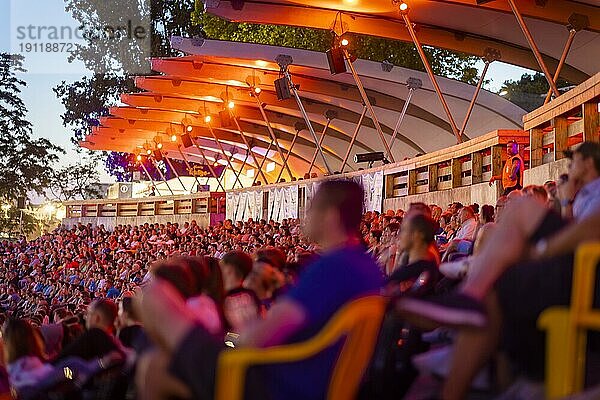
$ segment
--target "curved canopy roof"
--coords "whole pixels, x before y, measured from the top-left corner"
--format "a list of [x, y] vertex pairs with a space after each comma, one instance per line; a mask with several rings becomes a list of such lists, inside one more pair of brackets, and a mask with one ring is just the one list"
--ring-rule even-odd
[[[201, 149], [212, 162], [222, 150], [213, 137], [213, 132], [236, 170], [253, 168], [265, 158], [279, 166], [268, 174], [269, 184], [274, 181], [290, 151], [288, 164], [294, 176], [301, 177], [306, 173], [317, 148], [294, 99], [278, 101], [273, 83], [280, 75], [280, 68], [273, 60], [280, 54], [290, 55], [294, 61], [289, 70], [318, 137], [327, 125], [326, 114], [335, 115], [328, 127], [323, 144], [325, 155], [333, 171], [339, 170], [363, 111], [361, 98], [351, 73], [331, 75], [325, 54], [295, 49], [252, 44], [191, 39], [173, 37], [171, 46], [186, 53], [185, 57], [152, 59], [152, 67], [159, 75], [136, 78], [136, 84], [143, 92], [122, 95], [123, 106], [110, 108], [110, 117], [105, 117], [81, 145], [90, 149], [139, 153], [161, 141], [164, 152], [171, 158], [182, 159], [180, 149], [189, 161], [202, 162]], [[422, 87], [414, 92], [392, 151], [396, 161], [456, 144], [455, 137], [429, 79], [425, 73], [397, 67], [386, 73], [380, 63], [356, 60], [354, 64], [376, 113], [386, 140], [389, 142], [408, 93], [406, 82], [410, 77], [422, 80]], [[480, 91], [464, 136], [471, 138], [496, 129], [520, 129], [523, 110], [499, 96], [486, 91]], [[438, 77], [439, 84], [453, 114], [461, 117], [465, 115], [475, 87], [453, 80]], [[355, 143], [351, 150], [347, 170], [366, 166], [354, 164], [353, 154], [383, 150], [383, 146], [370, 115], [366, 113]], [[184, 124], [193, 127], [191, 135], [199, 146], [183, 148], [179, 136], [185, 132]], [[269, 125], [282, 149], [283, 158], [273, 144], [268, 152], [271, 140]], [[322, 159], [317, 157], [314, 172], [326, 170]], [[227, 121], [229, 112], [238, 118], [239, 126]], [[247, 159], [245, 138], [250, 142], [252, 152]], [[262, 90], [258, 96], [250, 96], [256, 86]], [[232, 110], [227, 107], [230, 101], [236, 104]], [[177, 136], [177, 142], [171, 142], [171, 135]], [[204, 119], [211, 115], [210, 124]], [[281, 176], [289, 180], [287, 172]]]
[[[467, 0], [407, 0], [411, 22], [417, 25], [417, 35], [423, 44], [483, 57], [487, 48], [499, 50], [501, 61], [536, 70], [541, 70], [506, 0], [489, 0], [485, 1]], [[288, 25], [333, 30], [340, 34], [351, 32], [395, 39], [412, 42], [398, 10], [399, 1], [385, 0], [212, 0], [206, 2], [207, 11], [233, 21]], [[516, 3], [550, 71], [555, 71], [568, 35], [568, 25], [574, 26], [578, 31], [560, 76], [577, 85], [600, 70], [600, 12], [600, 3], [596, 0], [520, 0]]]

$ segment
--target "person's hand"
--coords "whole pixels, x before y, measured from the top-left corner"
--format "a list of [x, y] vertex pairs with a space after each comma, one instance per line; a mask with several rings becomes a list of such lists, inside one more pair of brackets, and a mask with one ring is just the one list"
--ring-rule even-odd
[[557, 189], [558, 197], [561, 202], [561, 204], [566, 201], [572, 201], [577, 193], [579, 185], [575, 179], [565, 179], [567, 180], [560, 179], [557, 184]]
[[494, 176], [492, 176], [489, 181], [489, 186], [491, 187], [494, 182], [496, 181], [496, 177]]

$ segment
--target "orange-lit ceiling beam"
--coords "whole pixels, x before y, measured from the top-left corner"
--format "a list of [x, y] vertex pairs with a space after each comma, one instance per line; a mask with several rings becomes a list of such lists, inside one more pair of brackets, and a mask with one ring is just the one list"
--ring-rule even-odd
[[[191, 115], [195, 112], [197, 113], [199, 108], [203, 106], [204, 102], [191, 99], [183, 98], [179, 97], [156, 95], [144, 93], [138, 94], [121, 95], [121, 101], [132, 106], [136, 107], [160, 110], [177, 110], [182, 113]], [[271, 121], [279, 122], [290, 127], [293, 126], [298, 119], [290, 121], [288, 116], [277, 111], [265, 111], [268, 115]], [[331, 135], [341, 140], [349, 141], [348, 136], [342, 131], [329, 128], [336, 131]], [[279, 130], [278, 135], [283, 138], [289, 137], [291, 135], [285, 131]], [[370, 147], [363, 143], [358, 144], [367, 151], [374, 151]], [[245, 117], [249, 117], [245, 113], [244, 108], [240, 107], [240, 116]], [[262, 116], [259, 118], [254, 118], [255, 113], [252, 113], [253, 118], [246, 118], [255, 121], [262, 120]], [[320, 124], [315, 124], [318, 130], [323, 126]], [[248, 123], [244, 128], [245, 132], [249, 130]], [[264, 93], [265, 92], [261, 92], [261, 99]], [[267, 131], [264, 135], [268, 135]]]
[[[174, 89], [179, 92], [186, 91], [186, 83], [195, 81], [219, 85], [226, 85], [233, 94], [240, 93], [239, 101], [245, 101], [246, 97], [245, 87], [241, 86], [248, 79], [254, 79], [263, 91], [263, 96], [274, 92], [273, 82], [279, 77], [278, 72], [246, 67], [235, 66], [214, 62], [200, 62], [198, 58], [193, 59], [187, 58], [181, 61], [168, 59], [163, 59], [153, 62], [153, 69], [168, 75], [164, 77], [149, 77], [143, 80], [139, 80], [139, 87], [151, 91], [157, 91], [149, 87], [144, 86], [147, 80], [166, 79], [173, 81], [178, 86]], [[328, 99], [342, 99], [357, 102], [361, 102], [361, 95], [359, 91], [354, 85], [311, 76], [315, 68], [294, 67], [292, 70], [294, 82], [300, 86], [299, 93], [306, 106], [308, 113], [312, 112], [308, 103], [324, 96]], [[398, 107], [404, 103], [403, 99], [370, 89], [366, 89], [368, 96], [374, 100], [377, 107], [393, 111], [399, 111]], [[445, 130], [452, 134], [452, 130], [448, 123], [442, 119], [415, 105], [411, 105], [408, 110], [408, 114], [433, 124], [440, 128]], [[279, 101], [272, 95], [263, 101], [273, 105], [281, 105], [294, 110], [295, 105], [289, 100]], [[196, 93], [205, 93], [217, 97], [223, 93], [224, 89], [211, 90], [204, 86], [205, 91]], [[464, 101], [461, 97], [445, 94], [449, 97]], [[391, 81], [390, 84], [401, 85], [401, 83]], [[359, 113], [355, 113], [355, 121], [358, 120]], [[193, 85], [195, 89], [202, 87]]]
[[[152, 138], [156, 135], [156, 131], [127, 128], [94, 127], [91, 134], [86, 137], [86, 142], [80, 143], [84, 147], [95, 150], [101, 150], [116, 151], [132, 153], [137, 147], [140, 151], [144, 148], [144, 144], [151, 142]], [[208, 134], [204, 133], [205, 138], [198, 136], [195, 140], [202, 140], [201, 145], [204, 149], [219, 154], [218, 150], [212, 147], [214, 142], [208, 138]], [[177, 145], [166, 141], [163, 144], [163, 151], [175, 151]], [[308, 165], [309, 161], [298, 153], [294, 153], [295, 159]], [[257, 154], [262, 158], [267, 158], [279, 165], [283, 165], [279, 162], [266, 154], [267, 157]], [[240, 141], [234, 135], [226, 138], [231, 142]], [[333, 158], [340, 159], [336, 154], [330, 153]]]
[[[412, 42], [403, 22], [398, 17], [391, 14], [378, 15], [346, 11], [342, 11], [338, 8], [327, 9], [323, 7], [317, 8], [308, 7], [302, 4], [266, 4], [262, 1], [256, 1], [246, 0], [242, 10], [235, 10], [229, 1], [220, 0], [217, 8], [206, 8], [210, 13], [235, 22], [243, 22], [306, 27], [328, 30], [335, 29], [340, 34], [348, 32], [383, 37], [408, 42]], [[446, 49], [480, 56], [484, 54], [485, 49], [491, 47], [497, 49], [502, 55], [502, 61], [532, 69], [539, 69], [534, 55], [526, 48], [519, 45], [464, 31], [458, 31], [440, 26], [434, 26], [426, 24], [419, 24], [419, 37], [423, 44]], [[589, 78], [588, 74], [568, 64], [564, 68], [561, 77], [573, 83], [580, 83]], [[558, 60], [543, 53], [543, 59], [549, 68], [556, 68]]]
[[[159, 119], [158, 121], [154, 120], [138, 120], [134, 119], [137, 113], [134, 108], [126, 107], [126, 110], [112, 110], [116, 114], [120, 114], [121, 118], [111, 118], [105, 117], [101, 119], [101, 123], [105, 126], [109, 126], [122, 129], [129, 128], [136, 128], [149, 130], [156, 134], [164, 135], [166, 140], [171, 136], [167, 132], [171, 129], [178, 135], [184, 132], [181, 124], [177, 124], [166, 121], [160, 121], [160, 110], [151, 110], [143, 115], [146, 117], [151, 117]], [[220, 139], [236, 143], [245, 143], [242, 137], [237, 134], [241, 128], [257, 140], [267, 143], [266, 138], [260, 138], [269, 135], [265, 128], [255, 124], [242, 121], [234, 121], [239, 126], [228, 128], [213, 128], [219, 132]], [[209, 133], [203, 123], [197, 118], [190, 117], [194, 135], [209, 138]], [[283, 140], [288, 142], [292, 140], [292, 134], [282, 130], [276, 129], [277, 135]], [[299, 144], [309, 147], [313, 147], [313, 143], [307, 139], [299, 138]], [[339, 156], [331, 149], [326, 149], [326, 152], [333, 157], [339, 159]], [[360, 146], [369, 152], [369, 146]], [[293, 156], [299, 156], [295, 152]]]

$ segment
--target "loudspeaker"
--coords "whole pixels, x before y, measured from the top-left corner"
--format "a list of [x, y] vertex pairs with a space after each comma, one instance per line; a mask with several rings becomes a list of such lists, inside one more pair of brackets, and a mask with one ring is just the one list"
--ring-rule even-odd
[[187, 133], [186, 133], [181, 136], [182, 143], [185, 149], [193, 146], [193, 142], [191, 136]]
[[344, 53], [342, 48], [338, 47], [334, 47], [326, 51], [327, 58], [331, 74], [335, 75], [336, 74], [343, 73], [347, 71], [344, 58]]
[[17, 200], [17, 208], [21, 210], [26, 208], [26, 198], [24, 197], [18, 197]]
[[291, 94], [290, 87], [288, 79], [284, 76], [274, 81], [274, 85], [276, 92], [276, 93], [278, 100], [286, 100], [291, 98]]
[[231, 116], [228, 110], [223, 110], [219, 112], [219, 116], [221, 124], [221, 128], [222, 126], [223, 128], [232, 126], [232, 123]]

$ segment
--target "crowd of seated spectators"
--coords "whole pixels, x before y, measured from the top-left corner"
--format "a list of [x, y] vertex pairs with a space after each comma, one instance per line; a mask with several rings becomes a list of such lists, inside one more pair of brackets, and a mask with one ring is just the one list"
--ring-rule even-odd
[[[34, 240], [5, 241], [0, 243], [0, 299], [3, 346], [3, 366], [0, 370], [0, 391], [25, 399], [60, 398], [152, 399], [157, 398], [213, 398], [217, 357], [225, 347], [266, 347], [304, 340], [314, 335], [345, 302], [375, 292], [394, 299], [382, 326], [373, 362], [360, 394], [364, 398], [428, 398], [418, 377], [433, 375], [446, 379], [446, 385], [435, 394], [450, 399], [463, 398], [471, 387], [495, 393], [502, 387], [488, 372], [491, 355], [496, 353], [497, 335], [504, 329], [486, 303], [495, 283], [513, 263], [519, 263], [532, 236], [536, 260], [554, 256], [554, 244], [541, 240], [569, 228], [577, 229], [557, 255], [571, 254], [578, 243], [599, 237], [597, 226], [600, 210], [600, 150], [594, 145], [569, 155], [573, 160], [568, 179], [527, 187], [499, 198], [495, 205], [450, 203], [444, 207], [413, 202], [406, 210], [362, 213], [362, 189], [350, 181], [330, 181], [320, 186], [305, 220], [225, 222], [204, 229], [195, 222], [117, 226], [113, 229], [81, 224], [71, 228], [61, 227]], [[335, 357], [335, 348], [307, 362], [252, 372], [246, 398], [293, 399], [322, 399]], [[540, 380], [540, 366], [513, 350], [525, 348], [518, 338], [506, 333], [509, 370]], [[501, 306], [517, 304], [523, 288], [513, 289], [516, 277], [502, 280]], [[544, 306], [568, 302], [571, 284], [569, 280], [561, 282], [559, 299], [552, 298]], [[450, 320], [440, 316], [446, 310], [466, 310], [464, 320]], [[490, 277], [480, 277], [491, 255], [498, 263]], [[541, 310], [533, 310], [529, 315], [506, 319], [512, 323], [535, 320]], [[457, 361], [470, 344], [477, 346], [464, 365]], [[488, 332], [479, 338], [464, 326]], [[544, 237], [535, 230], [541, 225], [548, 231]], [[532, 227], [519, 230], [519, 223]]]

